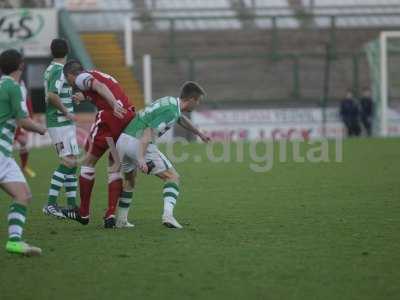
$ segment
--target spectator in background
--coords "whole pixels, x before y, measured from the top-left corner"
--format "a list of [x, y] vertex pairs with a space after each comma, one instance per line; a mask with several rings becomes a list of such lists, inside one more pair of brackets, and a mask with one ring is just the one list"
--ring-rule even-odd
[[359, 109], [355, 100], [354, 101], [353, 93], [349, 90], [348, 90], [345, 97], [342, 101], [340, 105], [340, 116], [347, 130], [347, 134], [349, 137], [358, 136], [360, 135], [361, 129], [359, 123]]
[[374, 110], [374, 104], [371, 96], [371, 92], [369, 88], [364, 88], [362, 95], [360, 99], [360, 108], [361, 122], [364, 128], [367, 135], [367, 136], [371, 136], [372, 132], [372, 122]]

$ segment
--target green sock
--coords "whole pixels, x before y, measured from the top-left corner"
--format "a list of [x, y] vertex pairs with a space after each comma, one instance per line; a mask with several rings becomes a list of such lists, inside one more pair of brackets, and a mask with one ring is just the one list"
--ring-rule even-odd
[[23, 231], [23, 227], [25, 223], [26, 217], [26, 206], [13, 202], [15, 203], [12, 203], [9, 210], [8, 219], [8, 227], [9, 241], [21, 241]]
[[67, 202], [67, 203], [70, 208], [74, 208], [78, 206], [76, 205], [77, 187], [77, 178], [76, 173], [77, 169], [76, 167], [74, 168], [70, 168], [69, 170], [69, 174], [65, 176], [65, 181], [64, 185], [66, 190]]
[[59, 193], [64, 183], [66, 175], [68, 175], [69, 171], [69, 168], [62, 164], [60, 164], [56, 170], [55, 170], [51, 179], [51, 183], [48, 195], [48, 205], [52, 205], [56, 204]]

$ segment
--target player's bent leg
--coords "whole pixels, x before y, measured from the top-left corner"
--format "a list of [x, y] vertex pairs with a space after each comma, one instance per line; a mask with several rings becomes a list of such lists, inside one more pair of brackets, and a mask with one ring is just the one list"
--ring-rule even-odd
[[131, 171], [124, 174], [123, 190], [119, 199], [117, 212], [116, 223], [116, 228], [127, 228], [134, 227], [134, 224], [131, 224], [128, 220], [128, 216], [129, 210], [132, 204], [132, 200], [135, 186], [136, 175], [136, 171]]
[[162, 224], [169, 228], [175, 228], [180, 229], [184, 227], [174, 218], [173, 212], [179, 195], [179, 175], [173, 167], [167, 170], [162, 172], [155, 174], [164, 181], [163, 193], [164, 209], [162, 217]]
[[10, 253], [31, 256], [40, 255], [42, 251], [40, 248], [30, 245], [22, 241], [23, 230], [26, 220], [27, 205], [31, 202], [31, 193], [28, 185], [24, 182], [4, 182], [0, 183], [0, 187], [5, 191], [13, 198], [13, 202], [10, 206], [8, 217], [8, 240], [6, 244], [6, 251]]
[[67, 175], [70, 173], [70, 169], [66, 165], [61, 162], [52, 175], [49, 189], [48, 194], [48, 199], [47, 203], [42, 210], [45, 215], [47, 215], [62, 219], [66, 217], [64, 215], [61, 209], [58, 205], [57, 201], [61, 190], [65, 183]]
[[135, 139], [125, 134], [121, 134], [117, 142], [116, 147], [118, 158], [120, 162], [119, 166], [121, 170], [124, 175], [123, 190], [119, 198], [116, 221], [116, 227], [119, 228], [133, 227], [133, 224], [128, 222], [128, 215], [132, 202], [136, 180], [136, 174], [137, 167], [135, 161], [135, 155], [138, 143], [137, 144]]
[[80, 170], [79, 184], [80, 190], [80, 197], [81, 201], [79, 209], [63, 209], [62, 211], [65, 216], [69, 219], [77, 221], [83, 225], [87, 225], [89, 223], [90, 211], [90, 202], [91, 194], [93, 187], [95, 179], [95, 165], [98, 161], [99, 157], [92, 155], [94, 154], [87, 153], [84, 158]]
[[76, 155], [80, 154], [76, 138], [76, 130], [75, 126], [69, 125], [68, 126], [54, 127], [49, 128], [48, 130], [50, 137], [60, 159], [60, 164], [54, 172], [52, 176], [48, 196], [48, 200], [47, 205], [43, 208], [43, 212], [47, 215], [53, 216], [59, 218], [65, 218], [61, 208], [58, 207], [57, 201], [61, 190], [64, 186], [67, 194], [68, 208], [75, 208], [76, 204], [75, 202], [77, 185], [75, 176], [77, 163]]
[[68, 155], [62, 159], [64, 165], [68, 167], [68, 173], [65, 177], [65, 182], [64, 184], [67, 198], [67, 202], [68, 208], [72, 209], [76, 209], [77, 207], [76, 201], [77, 191], [77, 184], [78, 186], [76, 173], [77, 171], [77, 157], [74, 155]]
[[164, 182], [163, 192], [164, 210], [162, 217], [162, 222], [166, 227], [173, 228], [183, 228], [176, 220], [173, 215], [174, 206], [176, 205], [177, 199], [179, 195], [179, 175], [173, 167], [171, 163], [166, 156], [159, 151], [156, 145], [150, 144], [147, 149], [145, 156], [146, 162], [151, 162], [152, 167], [150, 173], [157, 176], [163, 180]]
[[108, 174], [108, 207], [105, 214], [104, 219], [104, 228], [114, 228], [116, 224], [116, 220], [115, 216], [117, 204], [122, 192], [122, 187], [123, 183], [122, 178], [119, 167], [115, 168], [115, 163], [119, 164], [119, 158], [117, 163], [113, 157], [110, 152], [108, 163], [109, 161]]
[[68, 207], [72, 209], [77, 207], [76, 202], [77, 180], [76, 176], [77, 164], [77, 160], [75, 155], [65, 155], [61, 154], [60, 164], [54, 172], [52, 176], [47, 205], [43, 209], [43, 214], [53, 216], [57, 218], [66, 218], [61, 208], [58, 206], [57, 202], [60, 191], [64, 185], [66, 191]]
[[89, 153], [87, 153], [84, 159], [81, 167], [79, 180], [80, 194], [80, 200], [81, 200], [79, 212], [82, 217], [89, 217], [90, 211], [90, 203], [92, 190], [95, 182], [95, 166], [99, 158]]
[[25, 206], [29, 205], [32, 197], [31, 194], [29, 187], [26, 182], [15, 181], [9, 181], [11, 182], [6, 182], [0, 183], [0, 187], [9, 195], [12, 197], [15, 202]]

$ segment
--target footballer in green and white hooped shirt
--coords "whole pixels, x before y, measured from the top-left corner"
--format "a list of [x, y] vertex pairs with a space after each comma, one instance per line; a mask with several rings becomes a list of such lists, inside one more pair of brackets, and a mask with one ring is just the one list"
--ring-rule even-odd
[[3, 75], [0, 80], [0, 188], [12, 197], [13, 201], [10, 207], [8, 215], [8, 240], [6, 244], [6, 250], [11, 253], [26, 255], [28, 256], [41, 254], [41, 249], [30, 245], [22, 241], [23, 228], [25, 224], [27, 207], [32, 197], [29, 187], [26, 182], [22, 172], [12, 156], [13, 144], [16, 129], [18, 125], [26, 130], [41, 134], [45, 134], [46, 130], [43, 126], [34, 122], [27, 117], [27, 109], [24, 101], [19, 83], [24, 65], [22, 55], [16, 50], [10, 49], [0, 53], [0, 70]]
[[196, 135], [204, 142], [209, 142], [210, 139], [195, 127], [188, 118], [183, 115], [182, 112], [190, 112], [199, 104], [200, 100], [205, 94], [204, 90], [195, 82], [188, 82], [183, 85], [179, 98], [171, 97], [165, 97], [157, 100], [138, 113], [134, 119], [127, 126], [119, 138], [116, 146], [121, 163], [121, 168], [124, 175], [124, 180], [123, 191], [119, 200], [116, 224], [116, 228], [130, 227], [134, 226], [127, 221], [128, 211], [132, 201], [135, 184], [135, 178], [138, 169], [145, 173], [158, 176], [164, 183], [163, 192], [164, 210], [162, 216], [162, 223], [169, 228], [183, 228], [174, 218], [173, 211], [177, 201], [179, 193], [179, 176], [169, 160], [160, 152], [154, 142], [156, 138], [162, 135], [176, 123], [180, 124], [182, 127]]
[[64, 185], [66, 193], [68, 208], [76, 208], [77, 183], [77, 179], [76, 175], [77, 167], [76, 159], [79, 152], [76, 136], [76, 128], [74, 122], [75, 119], [72, 98], [72, 88], [65, 79], [63, 73], [63, 67], [66, 61], [69, 48], [66, 40], [57, 38], [52, 41], [50, 47], [53, 58], [53, 60], [46, 70], [44, 76], [45, 93], [47, 106], [46, 111], [47, 124], [49, 135], [60, 159], [60, 163], [54, 171], [50, 183], [47, 203], [43, 208], [43, 213], [47, 215], [54, 216], [58, 218], [66, 218], [57, 204], [58, 197], [61, 189]]

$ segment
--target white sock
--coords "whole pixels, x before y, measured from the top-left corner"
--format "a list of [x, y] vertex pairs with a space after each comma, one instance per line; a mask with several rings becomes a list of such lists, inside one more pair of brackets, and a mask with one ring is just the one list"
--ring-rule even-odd
[[133, 193], [133, 189], [132, 191], [128, 191], [124, 190], [121, 194], [120, 198], [119, 198], [117, 214], [117, 221], [122, 222], [126, 222], [128, 218], [128, 215], [129, 211], [132, 201]]
[[164, 209], [164, 215], [173, 215], [174, 205], [175, 207], [176, 203], [179, 193], [179, 188], [177, 184], [178, 183], [170, 182], [166, 182], [163, 189]]
[[164, 215], [170, 215], [172, 216], [173, 214], [174, 204], [169, 201], [168, 199], [164, 199]]

